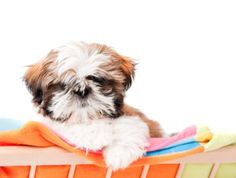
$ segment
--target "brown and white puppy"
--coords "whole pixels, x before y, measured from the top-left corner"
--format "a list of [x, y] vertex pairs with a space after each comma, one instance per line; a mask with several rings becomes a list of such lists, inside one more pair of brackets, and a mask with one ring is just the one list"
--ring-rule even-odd
[[30, 66], [24, 77], [26, 84], [33, 96], [33, 102], [45, 119], [50, 127], [63, 136], [70, 142], [81, 148], [92, 150], [98, 150], [102, 149], [106, 163], [115, 170], [120, 168], [124, 168], [132, 162], [142, 156], [145, 152], [145, 148], [148, 144], [147, 137], [161, 137], [161, 131], [159, 124], [149, 119], [139, 111], [125, 104], [124, 101], [125, 93], [131, 85], [134, 76], [135, 64], [133, 60], [118, 53], [105, 45], [97, 44], [89, 44], [82, 42], [73, 42], [52, 50], [45, 58], [35, 64]]

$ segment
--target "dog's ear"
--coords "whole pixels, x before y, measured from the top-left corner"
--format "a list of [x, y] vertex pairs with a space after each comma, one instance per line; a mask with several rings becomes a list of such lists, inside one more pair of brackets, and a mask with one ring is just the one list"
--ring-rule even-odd
[[43, 95], [42, 80], [43, 80], [42, 71], [43, 70], [41, 62], [36, 64], [28, 66], [28, 68], [24, 76], [23, 80], [24, 80], [27, 87], [30, 92], [33, 96], [33, 103], [40, 105], [42, 103], [43, 99]]
[[116, 52], [116, 51], [109, 47], [105, 45], [94, 43], [95, 44], [91, 44], [90, 47], [92, 49], [96, 48], [98, 52], [103, 53], [106, 55], [110, 55], [115, 59], [115, 63], [110, 65], [118, 65], [125, 78], [123, 83], [124, 89], [124, 90], [128, 90], [130, 87], [132, 83], [135, 73], [135, 63], [131, 58], [124, 56], [121, 55]]
[[133, 60], [133, 59], [123, 56], [120, 56], [119, 59], [121, 63], [121, 70], [123, 73], [125, 77], [124, 83], [123, 86], [124, 84], [124, 89], [127, 90], [129, 89], [132, 84], [133, 78], [134, 80], [135, 72], [135, 65], [136, 65], [134, 61]]
[[28, 66], [28, 68], [23, 78], [23, 80], [33, 97], [33, 103], [37, 104], [35, 105], [39, 105], [42, 103], [43, 99], [43, 95], [44, 93], [51, 81], [52, 77], [49, 76], [53, 75], [50, 73], [49, 66], [53, 61], [53, 58], [54, 60], [56, 54], [52, 52], [50, 52], [46, 58], [35, 64]]

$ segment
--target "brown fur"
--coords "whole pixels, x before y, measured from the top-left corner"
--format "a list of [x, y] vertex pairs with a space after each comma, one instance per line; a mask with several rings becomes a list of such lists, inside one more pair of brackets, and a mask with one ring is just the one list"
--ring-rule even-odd
[[53, 63], [55, 58], [56, 58], [57, 54], [56, 52], [51, 51], [47, 56], [46, 58], [42, 60], [35, 64], [29, 66], [29, 67], [24, 76], [24, 79], [27, 85], [33, 94], [38, 88], [45, 89], [47, 86], [51, 81], [47, 79], [51, 78], [52, 79], [53, 77], [51, 73], [50, 72], [49, 66]]
[[92, 48], [96, 48], [98, 49], [100, 53], [102, 53], [110, 55], [113, 59], [113, 63], [110, 64], [111, 66], [118, 65], [121, 71], [125, 77], [123, 84], [123, 85], [126, 91], [131, 86], [133, 78], [134, 78], [135, 70], [135, 64], [132, 59], [129, 58], [125, 56], [123, 56], [117, 53], [116, 51], [109, 47], [105, 45], [99, 44], [93, 43], [95, 44], [91, 44], [90, 46], [91, 50]]
[[124, 114], [124, 115], [131, 116], [139, 116], [143, 121], [144, 122], [148, 125], [149, 129], [150, 136], [153, 137], [162, 137], [163, 134], [161, 128], [160, 129], [160, 124], [158, 122], [151, 120], [144, 115], [143, 113], [136, 109], [130, 106], [126, 105], [124, 105], [122, 109]]

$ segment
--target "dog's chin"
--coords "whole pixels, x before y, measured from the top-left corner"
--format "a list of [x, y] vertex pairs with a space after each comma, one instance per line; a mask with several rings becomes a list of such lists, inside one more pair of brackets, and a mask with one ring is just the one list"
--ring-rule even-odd
[[82, 102], [81, 105], [82, 108], [84, 108], [88, 106], [88, 103], [84, 102]]
[[85, 108], [89, 106], [88, 100], [86, 99], [82, 99], [84, 100], [80, 100], [80, 106], [81, 108]]
[[49, 115], [47, 115], [49, 119], [59, 122], [64, 123], [84, 123], [88, 123], [93, 120], [103, 119], [105, 118], [113, 120], [121, 116], [123, 112], [119, 111], [112, 111], [114, 112], [95, 110], [97, 109], [92, 108], [88, 105], [89, 104], [85, 102], [78, 108], [79, 109], [72, 112], [66, 116], [62, 117], [54, 117], [53, 114]]

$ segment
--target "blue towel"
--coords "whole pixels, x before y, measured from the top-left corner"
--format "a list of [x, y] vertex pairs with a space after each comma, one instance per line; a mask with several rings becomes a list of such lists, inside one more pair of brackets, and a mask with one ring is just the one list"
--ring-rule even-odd
[[13, 130], [17, 129], [23, 126], [24, 124], [24, 122], [17, 120], [4, 118], [0, 118], [0, 131], [4, 131]]

